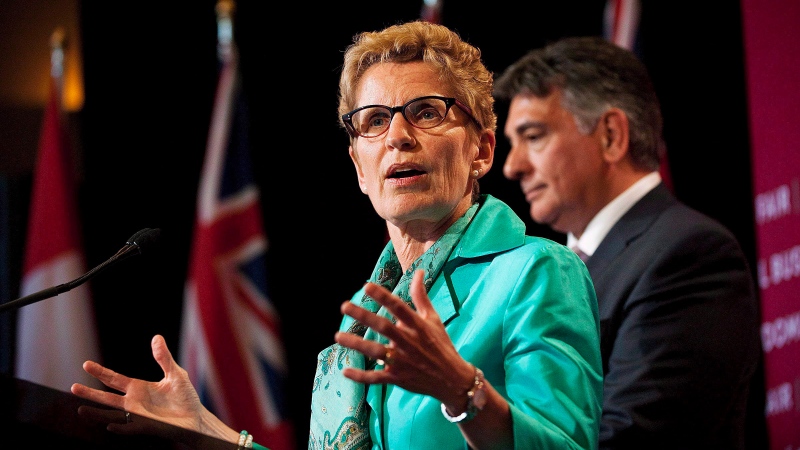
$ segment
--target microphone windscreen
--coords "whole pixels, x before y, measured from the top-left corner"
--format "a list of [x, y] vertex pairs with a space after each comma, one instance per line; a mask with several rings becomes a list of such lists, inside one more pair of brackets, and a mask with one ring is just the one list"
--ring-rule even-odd
[[135, 245], [136, 240], [138, 239], [144, 234], [151, 230], [150, 228], [145, 228], [141, 230], [140, 230], [132, 235], [126, 242], [126, 245]]
[[139, 247], [139, 253], [143, 253], [147, 247], [153, 245], [158, 239], [160, 235], [160, 228], [146, 228], [134, 234], [128, 242], [128, 244], [135, 245]]

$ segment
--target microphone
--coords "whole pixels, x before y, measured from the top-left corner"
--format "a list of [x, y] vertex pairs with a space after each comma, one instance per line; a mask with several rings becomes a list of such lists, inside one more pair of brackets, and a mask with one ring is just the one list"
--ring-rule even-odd
[[115, 254], [110, 258], [79, 277], [69, 282], [42, 290], [0, 305], [0, 313], [6, 310], [14, 308], [19, 308], [38, 301], [55, 296], [61, 293], [66, 292], [82, 284], [103, 270], [111, 265], [135, 255], [141, 254], [149, 247], [153, 245], [160, 235], [160, 229], [144, 228], [133, 235], [127, 240], [125, 245]]

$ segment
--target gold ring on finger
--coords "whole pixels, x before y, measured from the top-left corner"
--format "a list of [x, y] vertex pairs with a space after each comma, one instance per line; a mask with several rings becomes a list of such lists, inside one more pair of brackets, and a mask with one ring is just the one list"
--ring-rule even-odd
[[394, 360], [392, 356], [392, 348], [386, 344], [385, 349], [385, 355], [383, 359], [383, 360], [387, 366], [393, 364]]

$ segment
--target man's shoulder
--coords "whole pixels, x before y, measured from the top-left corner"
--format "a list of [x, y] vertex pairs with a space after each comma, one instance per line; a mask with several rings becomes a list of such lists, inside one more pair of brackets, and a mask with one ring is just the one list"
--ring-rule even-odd
[[647, 220], [648, 216], [652, 220], [653, 224], [650, 230], [664, 232], [672, 235], [686, 233], [690, 234], [699, 233], [703, 234], [707, 233], [718, 234], [726, 238], [734, 239], [733, 233], [718, 220], [698, 210], [676, 198], [665, 186], [661, 185], [654, 189], [635, 204], [621, 220], [627, 223], [635, 221]]
[[679, 255], [692, 259], [745, 258], [736, 236], [718, 220], [691, 207], [670, 194], [653, 197], [649, 195], [643, 198], [618, 221], [605, 237], [595, 253], [601, 255], [600, 260], [608, 261], [623, 254], [642, 265], [648, 265], [661, 258], [672, 259]]
[[698, 233], [705, 234], [709, 233], [719, 235], [724, 238], [735, 239], [731, 231], [718, 220], [678, 200], [672, 205], [664, 209], [655, 221], [662, 227], [665, 227], [673, 233], [683, 232], [684, 233]]

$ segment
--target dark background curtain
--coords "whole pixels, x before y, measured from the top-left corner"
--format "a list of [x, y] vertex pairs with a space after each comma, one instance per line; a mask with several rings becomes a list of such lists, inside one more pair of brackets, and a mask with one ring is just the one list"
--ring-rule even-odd
[[[149, 342], [154, 333], [162, 333], [176, 356], [180, 343], [178, 338], [197, 190], [216, 83], [216, 21], [213, 0], [143, 4], [120, 2], [83, 2], [80, 7], [86, 102], [77, 117], [81, 164], [80, 205], [88, 265], [95, 266], [115, 253], [130, 235], [146, 226], [163, 230], [158, 247], [140, 258], [128, 260], [92, 281], [104, 363], [127, 375], [155, 380], [162, 375], [150, 352]], [[348, 139], [337, 123], [337, 84], [343, 51], [356, 33], [420, 17], [421, 2], [367, 2], [319, 3], [239, 0], [235, 17], [235, 37], [240, 49], [243, 85], [251, 115], [251, 139], [254, 170], [261, 189], [268, 248], [270, 295], [280, 314], [290, 373], [288, 396], [300, 444], [307, 431], [311, 384], [318, 351], [329, 345], [340, 321], [339, 304], [350, 297], [369, 276], [384, 242], [385, 227], [359, 189], [347, 151]], [[681, 200], [721, 221], [736, 234], [755, 268], [752, 196], [739, 2], [713, 1], [700, 8], [694, 2], [644, 2], [640, 27], [641, 56], [650, 69], [663, 105], [669, 162], [675, 193]], [[498, 73], [527, 50], [566, 35], [601, 35], [604, 1], [521, 2], [506, 0], [479, 3], [445, 1], [440, 21], [480, 48], [489, 69]], [[563, 236], [533, 223], [518, 185], [503, 178], [502, 165], [509, 147], [502, 134], [505, 106], [497, 105], [500, 118], [494, 169], [481, 181], [481, 189], [507, 202], [527, 221], [529, 233], [563, 241]], [[9, 222], [12, 258], [25, 235], [25, 178], [10, 186], [13, 212]], [[18, 282], [18, 261], [10, 258], [8, 282]]]

